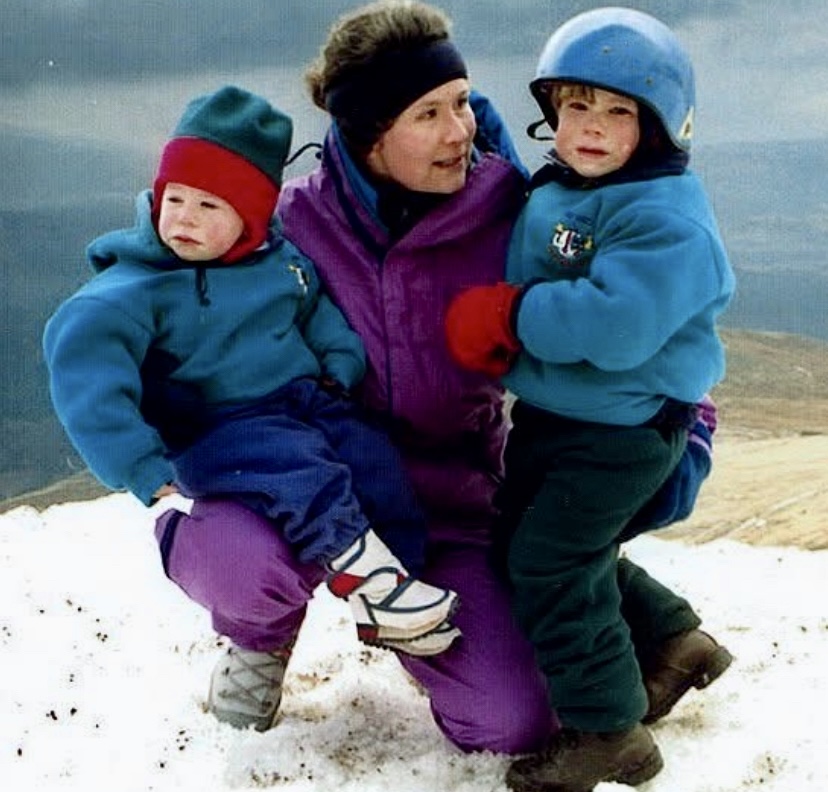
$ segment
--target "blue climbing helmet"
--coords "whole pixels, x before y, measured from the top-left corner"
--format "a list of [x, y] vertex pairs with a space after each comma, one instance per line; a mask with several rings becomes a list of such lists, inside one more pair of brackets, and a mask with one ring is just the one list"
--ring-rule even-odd
[[681, 151], [690, 152], [694, 124], [695, 84], [691, 60], [673, 32], [660, 21], [640, 11], [618, 7], [605, 7], [579, 14], [559, 27], [548, 40], [540, 57], [534, 79], [530, 84], [530, 89], [553, 130], [557, 127], [557, 115], [543, 87], [550, 82], [582, 83], [631, 97], [650, 110], [663, 128], [673, 145]]

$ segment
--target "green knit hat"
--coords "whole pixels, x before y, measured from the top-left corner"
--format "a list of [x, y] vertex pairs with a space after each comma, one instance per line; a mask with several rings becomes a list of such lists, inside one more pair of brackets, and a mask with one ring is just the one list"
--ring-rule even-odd
[[264, 99], [235, 86], [226, 86], [211, 94], [195, 98], [187, 106], [163, 152], [153, 187], [153, 213], [156, 221], [166, 183], [180, 183], [215, 194], [231, 204], [244, 221], [245, 229], [240, 240], [222, 259], [229, 262], [237, 260], [256, 249], [265, 241], [281, 183], [284, 165], [289, 153], [292, 136], [292, 121], [288, 116], [273, 107]]

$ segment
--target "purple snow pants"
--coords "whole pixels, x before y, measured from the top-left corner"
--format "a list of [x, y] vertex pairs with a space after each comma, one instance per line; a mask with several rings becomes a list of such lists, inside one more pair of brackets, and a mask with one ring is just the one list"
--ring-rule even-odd
[[[454, 620], [464, 637], [443, 654], [425, 659], [400, 655], [403, 666], [428, 692], [435, 721], [447, 738], [461, 749], [513, 753], [538, 751], [558, 726], [549, 706], [545, 681], [536, 666], [532, 649], [513, 622], [507, 591], [489, 569], [485, 545], [442, 542], [420, 577], [425, 581], [458, 592], [462, 604]], [[156, 529], [166, 573], [188, 596], [211, 612], [214, 629], [245, 649], [268, 651], [287, 643], [298, 631], [313, 591], [324, 580], [324, 571], [316, 565], [300, 565], [290, 548], [264, 518], [228, 501], [196, 501], [189, 516], [173, 509], [161, 514]]]

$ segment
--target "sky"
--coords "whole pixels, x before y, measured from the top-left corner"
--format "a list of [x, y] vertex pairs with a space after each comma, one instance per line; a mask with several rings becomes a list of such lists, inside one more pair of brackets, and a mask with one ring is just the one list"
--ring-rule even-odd
[[[159, 152], [189, 99], [233, 82], [265, 96], [295, 119], [294, 147], [323, 138], [327, 117], [310, 104], [300, 75], [322, 44], [326, 30], [337, 15], [360, 4], [352, 0], [199, 0], [195, 3], [134, 0], [4, 0], [0, 33], [0, 164], [7, 180], [0, 197], [0, 211], [29, 211], [87, 205], [93, 202], [119, 208], [125, 223], [131, 219], [132, 196], [150, 183]], [[697, 151], [716, 144], [744, 144], [744, 166], [761, 161], [763, 143], [828, 138], [828, 59], [828, 5], [820, 0], [791, 0], [783, 5], [738, 0], [629, 0], [629, 5], [655, 14], [672, 26], [694, 59], [697, 77]], [[523, 130], [540, 116], [528, 90], [542, 46], [556, 27], [575, 13], [601, 4], [587, 0], [476, 0], [446, 0], [442, 4], [454, 19], [454, 35], [468, 62], [473, 84], [491, 96], [505, 117], [531, 170], [540, 165], [547, 146], [528, 140]], [[288, 178], [312, 167], [315, 161], [307, 156], [286, 171]]]
[[[341, 12], [360, 4], [350, 0], [279, 0], [202, 0], [192, 3], [133, 0], [4, 0], [0, 50], [0, 99], [3, 109], [2, 127], [61, 139], [111, 144], [153, 154], [169, 132], [186, 100], [225, 81], [236, 81], [261, 92], [299, 117], [297, 143], [313, 136], [324, 120], [314, 116], [296, 71], [314, 56], [331, 21]], [[828, 5], [820, 0], [792, 0], [784, 4], [750, 3], [745, 0], [631, 0], [628, 5], [654, 13], [674, 28], [694, 59], [698, 78], [700, 143], [754, 142], [825, 137], [828, 112], [828, 63], [824, 55], [828, 41]], [[448, 0], [442, 4], [455, 18], [455, 36], [469, 62], [474, 82], [497, 100], [518, 133], [534, 117], [534, 107], [526, 88], [545, 40], [555, 27], [574, 13], [601, 5], [587, 0], [478, 0], [474, 3]], [[507, 81], [493, 57], [515, 65]]]
[[[148, 510], [127, 494], [114, 494], [91, 502], [56, 505], [41, 513], [24, 506], [0, 516], [0, 778], [4, 789], [31, 792], [222, 792], [269, 789], [278, 792], [508, 792], [502, 780], [510, 759], [499, 754], [462, 754], [444, 739], [431, 720], [427, 700], [405, 675], [392, 653], [358, 645], [347, 607], [321, 587], [312, 603], [288, 670], [280, 719], [269, 732], [240, 731], [219, 723], [203, 709], [210, 672], [222, 649], [205, 613], [164, 577], [152, 532], [153, 515], [170, 501]], [[629, 555], [693, 602], [709, 630], [736, 655], [731, 669], [705, 691], [692, 691], [652, 731], [665, 759], [665, 769], [640, 792], [825, 792], [828, 766], [824, 742], [828, 719], [828, 619], [824, 613], [828, 552], [745, 545], [722, 539], [694, 547], [648, 535], [628, 544]], [[595, 792], [624, 792], [626, 785], [600, 784]]]

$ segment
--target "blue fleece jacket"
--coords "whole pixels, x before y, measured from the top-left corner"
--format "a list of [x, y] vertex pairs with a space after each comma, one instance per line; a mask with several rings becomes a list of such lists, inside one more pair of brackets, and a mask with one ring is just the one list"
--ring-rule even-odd
[[554, 178], [534, 189], [515, 227], [508, 254], [507, 281], [527, 286], [515, 318], [515, 329], [524, 349], [503, 382], [513, 393], [530, 404], [574, 419], [630, 426], [645, 422], [659, 410], [667, 397], [694, 404], [724, 376], [724, 353], [714, 323], [733, 295], [734, 279], [712, 210], [699, 179], [685, 170], [636, 180], [574, 185]]
[[112, 489], [128, 489], [147, 504], [156, 490], [174, 476], [160, 432], [141, 414], [144, 384], [141, 369], [150, 357], [164, 360], [165, 376], [190, 399], [190, 408], [199, 411], [256, 401], [295, 378], [329, 376], [348, 389], [361, 379], [366, 368], [363, 344], [321, 288], [312, 262], [283, 237], [275, 223], [267, 247], [232, 265], [214, 262], [198, 265], [178, 259], [158, 238], [150, 218], [150, 192], [138, 196], [136, 226], [104, 235], [89, 245], [88, 256], [98, 274], [56, 310], [44, 332], [44, 349], [54, 407], [69, 436], [92, 472]]

